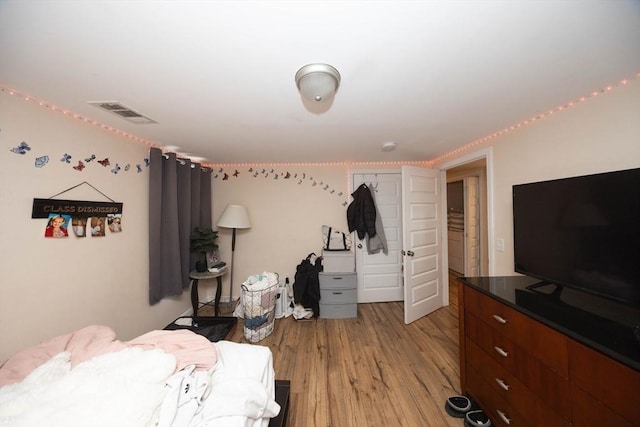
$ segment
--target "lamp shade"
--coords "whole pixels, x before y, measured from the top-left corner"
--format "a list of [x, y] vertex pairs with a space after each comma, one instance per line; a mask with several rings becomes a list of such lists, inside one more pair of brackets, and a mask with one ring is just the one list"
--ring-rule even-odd
[[317, 102], [323, 102], [333, 97], [339, 86], [341, 78], [339, 72], [333, 67], [327, 64], [309, 64], [299, 69], [295, 77], [296, 84], [302, 96], [309, 100]]
[[217, 223], [217, 227], [232, 228], [243, 229], [250, 228], [251, 225], [247, 209], [246, 207], [241, 205], [228, 204], [225, 209]]

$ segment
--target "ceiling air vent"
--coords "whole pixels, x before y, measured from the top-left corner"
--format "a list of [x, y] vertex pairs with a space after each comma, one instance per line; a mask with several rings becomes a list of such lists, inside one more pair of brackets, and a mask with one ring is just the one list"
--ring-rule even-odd
[[118, 102], [113, 101], [111, 102], [104, 102], [90, 102], [88, 103], [103, 110], [119, 116], [130, 122], [137, 124], [148, 124], [157, 123], [157, 122], [147, 117], [142, 115], [127, 107]]

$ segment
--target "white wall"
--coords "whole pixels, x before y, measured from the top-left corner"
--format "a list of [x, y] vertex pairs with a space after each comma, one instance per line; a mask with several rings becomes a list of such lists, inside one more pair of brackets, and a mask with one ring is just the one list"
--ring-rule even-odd
[[[148, 147], [78, 120], [0, 91], [0, 252], [0, 363], [20, 349], [91, 324], [104, 324], [114, 329], [120, 339], [128, 339], [153, 329], [160, 329], [190, 308], [188, 292], [179, 298], [167, 299], [151, 308], [148, 303], [148, 169], [137, 174], [135, 165], [144, 163]], [[64, 239], [43, 238], [47, 219], [31, 219], [33, 198], [48, 198], [85, 180], [112, 199], [123, 203], [123, 232], [99, 238], [78, 238], [74, 236]], [[74, 200], [109, 201], [89, 186], [83, 186], [55, 198]], [[103, 167], [95, 161], [88, 163], [82, 172], [72, 169], [76, 162], [93, 154], [99, 159], [110, 158], [111, 167]], [[32, 149], [22, 156], [9, 151], [24, 140]], [[35, 168], [35, 158], [48, 154], [49, 162], [42, 168]], [[72, 155], [72, 164], [59, 161], [65, 153]], [[110, 172], [116, 162], [123, 168], [117, 175]], [[131, 165], [129, 172], [123, 171], [126, 163]]]
[[[634, 80], [626, 85], [617, 87], [611, 91], [588, 99], [562, 112], [557, 113], [494, 139], [477, 149], [484, 149], [490, 144], [493, 148], [493, 170], [488, 172], [492, 175], [494, 234], [490, 239], [504, 239], [505, 251], [489, 254], [494, 257], [494, 275], [514, 275], [511, 185], [522, 183], [640, 167], [640, 80]], [[460, 156], [468, 155], [470, 151], [462, 152]]]

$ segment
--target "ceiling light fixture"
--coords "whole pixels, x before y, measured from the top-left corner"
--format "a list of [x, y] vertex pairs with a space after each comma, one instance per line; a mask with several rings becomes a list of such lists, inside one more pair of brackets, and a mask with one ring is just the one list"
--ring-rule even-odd
[[299, 69], [295, 75], [295, 79], [297, 87], [302, 96], [308, 100], [321, 103], [331, 99], [335, 94], [339, 86], [341, 78], [339, 72], [333, 67], [327, 64], [317, 63], [306, 65]]

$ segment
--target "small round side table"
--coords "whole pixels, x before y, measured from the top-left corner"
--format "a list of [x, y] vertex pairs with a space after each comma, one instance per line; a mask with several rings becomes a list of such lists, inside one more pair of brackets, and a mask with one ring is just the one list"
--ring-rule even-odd
[[[188, 276], [192, 279], [191, 294], [191, 299], [193, 311], [193, 316], [197, 316], [197, 312], [200, 305], [198, 291], [198, 284], [199, 280], [210, 279], [217, 278], [217, 285], [214, 303], [214, 316], [219, 317], [219, 305], [221, 296], [222, 284], [222, 278], [227, 272], [226, 268], [217, 272], [204, 271], [206, 272], [199, 272], [193, 269]], [[202, 303], [203, 306], [210, 303]]]

